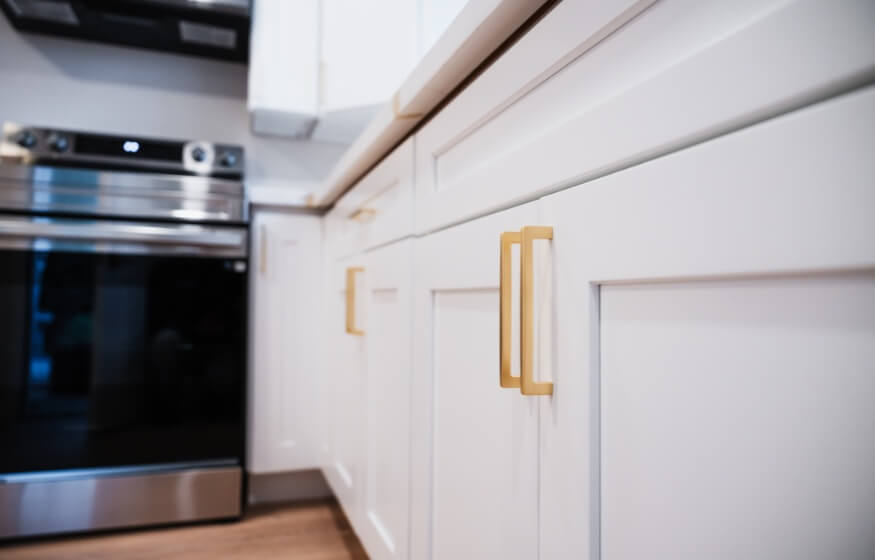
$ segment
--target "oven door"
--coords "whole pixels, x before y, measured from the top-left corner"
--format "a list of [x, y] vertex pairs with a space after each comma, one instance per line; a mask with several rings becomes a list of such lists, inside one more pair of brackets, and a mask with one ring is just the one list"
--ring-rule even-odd
[[213, 461], [243, 463], [247, 313], [247, 228], [97, 220], [81, 220], [0, 215], [0, 473]]

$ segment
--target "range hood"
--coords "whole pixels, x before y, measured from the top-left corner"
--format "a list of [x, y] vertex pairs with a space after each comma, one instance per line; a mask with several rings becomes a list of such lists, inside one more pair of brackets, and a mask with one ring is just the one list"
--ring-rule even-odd
[[0, 0], [0, 6], [15, 27], [22, 31], [41, 33], [207, 57], [246, 63], [248, 59], [250, 26], [250, 0]]

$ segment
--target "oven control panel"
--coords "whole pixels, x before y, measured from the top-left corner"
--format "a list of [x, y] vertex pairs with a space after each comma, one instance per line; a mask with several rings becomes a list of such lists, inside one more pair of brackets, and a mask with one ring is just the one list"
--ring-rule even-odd
[[137, 136], [103, 134], [26, 126], [13, 123], [4, 123], [0, 143], [0, 161], [20, 164], [107, 168], [176, 173], [241, 179], [245, 171], [244, 149], [239, 146], [194, 140], [190, 141], [161, 139]]

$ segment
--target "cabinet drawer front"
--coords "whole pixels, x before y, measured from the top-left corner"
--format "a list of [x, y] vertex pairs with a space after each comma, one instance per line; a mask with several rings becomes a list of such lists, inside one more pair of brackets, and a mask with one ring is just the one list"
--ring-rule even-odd
[[364, 177], [347, 193], [340, 199], [330, 213], [332, 237], [336, 244], [338, 256], [347, 256], [357, 251], [370, 249], [411, 235], [414, 231], [413, 186], [413, 163], [414, 139], [411, 137], [399, 146]]
[[745, 0], [729, 3], [718, 0], [673, 0], [611, 3], [567, 0], [561, 3], [417, 133], [416, 176], [417, 230], [426, 232], [615, 172], [818, 100], [866, 82], [875, 67], [870, 23], [875, 15], [875, 5], [865, 0], [822, 2], [818, 0]]

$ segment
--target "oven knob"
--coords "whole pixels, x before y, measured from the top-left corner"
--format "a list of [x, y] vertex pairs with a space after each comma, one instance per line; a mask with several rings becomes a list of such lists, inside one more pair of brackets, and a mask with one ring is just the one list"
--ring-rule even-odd
[[221, 156], [220, 161], [221, 165], [225, 167], [232, 167], [236, 165], [237, 161], [237, 157], [234, 153], [226, 152]]
[[66, 151], [69, 147], [69, 141], [67, 137], [63, 135], [59, 134], [54, 134], [50, 136], [49, 141], [50, 148], [57, 153], [62, 153]]
[[192, 159], [197, 162], [203, 162], [206, 157], [206, 152], [203, 148], [199, 147], [192, 148], [191, 155]]
[[27, 130], [20, 133], [17, 138], [17, 142], [19, 146], [26, 148], [32, 148], [37, 144], [37, 139], [35, 135], [30, 131]]

